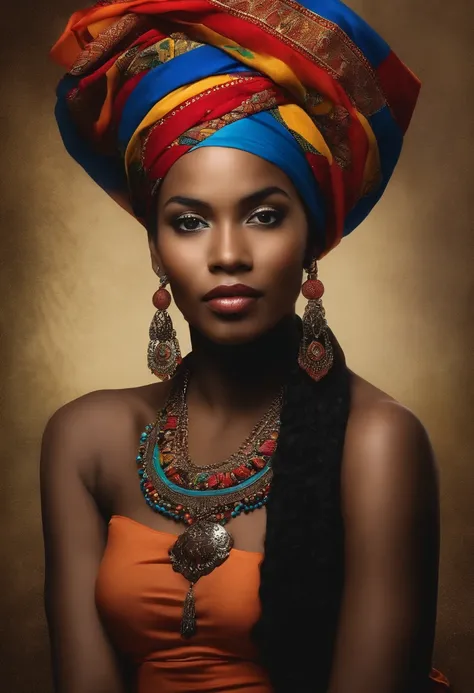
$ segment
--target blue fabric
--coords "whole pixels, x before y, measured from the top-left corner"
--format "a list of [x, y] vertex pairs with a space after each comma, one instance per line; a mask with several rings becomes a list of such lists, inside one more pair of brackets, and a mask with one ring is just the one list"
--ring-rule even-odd
[[126, 173], [121, 159], [115, 155], [106, 156], [97, 152], [89, 141], [81, 135], [71, 117], [66, 97], [69, 92], [76, 87], [81, 78], [67, 75], [59, 83], [56, 91], [57, 99], [55, 110], [55, 115], [62, 140], [67, 151], [83, 168], [94, 181], [106, 191], [119, 192], [127, 189], [127, 182]]
[[379, 36], [375, 30], [371, 27], [349, 7], [338, 0], [298, 0], [298, 3], [315, 14], [337, 24], [340, 28], [356, 45], [374, 69], [377, 69], [386, 58], [390, 54], [391, 50], [387, 43]]
[[133, 134], [143, 119], [156, 103], [176, 89], [185, 85], [194, 83], [207, 77], [224, 74], [232, 74], [242, 72], [252, 72], [249, 68], [216, 47], [204, 45], [180, 55], [150, 70], [138, 84], [126, 102], [122, 113], [118, 131], [120, 146], [124, 150], [127, 146]]
[[316, 230], [321, 232], [321, 239], [324, 239], [325, 220], [326, 216], [324, 200], [303, 150], [290, 131], [286, 128], [269, 112], [263, 112], [254, 114], [225, 126], [192, 148], [190, 151], [200, 148], [217, 146], [231, 148], [249, 152], [266, 160], [283, 170], [301, 196], [309, 211], [316, 226]]
[[347, 216], [345, 222], [343, 236], [350, 234], [357, 226], [361, 224], [383, 195], [400, 156], [403, 143], [403, 134], [387, 106], [372, 116], [368, 120], [376, 138], [379, 151], [381, 170], [381, 182], [372, 193], [360, 199], [354, 208]]

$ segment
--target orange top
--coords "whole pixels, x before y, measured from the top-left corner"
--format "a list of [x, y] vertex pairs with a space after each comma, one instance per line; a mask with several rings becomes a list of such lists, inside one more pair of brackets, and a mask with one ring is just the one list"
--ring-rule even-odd
[[259, 568], [262, 554], [233, 549], [224, 564], [197, 582], [194, 588], [197, 617], [197, 633], [187, 641], [180, 636], [180, 623], [189, 582], [172, 568], [168, 551], [176, 539], [175, 535], [155, 530], [126, 517], [114, 515], [110, 521], [107, 545], [99, 571], [96, 587], [96, 601], [99, 612], [118, 649], [138, 664], [137, 693], [188, 693], [192, 692], [215, 693], [242, 690], [251, 693], [272, 693], [267, 674], [257, 663], [257, 654], [249, 636], [250, 629], [259, 617]]
[[[110, 519], [107, 545], [96, 582], [96, 603], [103, 622], [112, 635], [115, 646], [137, 665], [136, 693], [227, 693], [231, 691], [245, 691], [251, 693], [273, 693], [267, 674], [257, 662], [257, 653], [250, 639], [250, 629], [259, 617], [259, 570], [262, 554], [233, 549], [225, 563], [197, 583], [194, 589], [197, 615], [197, 634], [187, 641], [180, 636], [180, 625], [185, 597], [189, 586], [189, 582], [172, 568], [168, 551], [176, 539], [175, 535], [155, 530], [126, 517], [115, 515]], [[443, 675], [433, 669], [432, 674], [433, 693], [447, 693], [447, 681]]]

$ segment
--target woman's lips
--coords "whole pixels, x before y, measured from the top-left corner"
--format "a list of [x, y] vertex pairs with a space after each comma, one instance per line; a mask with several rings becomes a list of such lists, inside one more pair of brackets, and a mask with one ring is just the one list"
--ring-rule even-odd
[[256, 296], [235, 296], [229, 297], [218, 297], [208, 300], [207, 303], [213, 312], [224, 315], [235, 315], [244, 313], [258, 300]]
[[223, 285], [216, 287], [206, 294], [203, 299], [209, 306], [213, 312], [224, 315], [236, 315], [247, 312], [262, 294], [258, 290], [243, 284], [234, 284], [232, 285]]

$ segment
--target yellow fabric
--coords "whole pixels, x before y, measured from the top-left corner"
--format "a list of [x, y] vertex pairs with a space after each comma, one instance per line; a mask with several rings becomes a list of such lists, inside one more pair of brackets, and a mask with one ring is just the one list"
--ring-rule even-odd
[[252, 50], [246, 57], [246, 49], [237, 43], [200, 24], [188, 25], [186, 30], [189, 35], [203, 43], [215, 46], [234, 57], [238, 54], [239, 61], [247, 65], [253, 70], [259, 71], [267, 75], [277, 84], [285, 88], [296, 97], [297, 100], [303, 103], [305, 99], [306, 89], [289, 66], [284, 63], [279, 59], [275, 57], [257, 53]]
[[363, 114], [356, 110], [356, 116], [364, 129], [367, 136], [368, 145], [368, 151], [364, 169], [364, 173], [362, 187], [362, 191], [373, 189], [379, 181], [380, 177], [381, 165], [378, 145], [373, 131], [369, 123]]
[[278, 109], [281, 116], [289, 129], [293, 130], [299, 134], [305, 139], [319, 152], [326, 157], [331, 165], [333, 161], [333, 156], [321, 133], [309, 116], [304, 110], [295, 104], [284, 104]]

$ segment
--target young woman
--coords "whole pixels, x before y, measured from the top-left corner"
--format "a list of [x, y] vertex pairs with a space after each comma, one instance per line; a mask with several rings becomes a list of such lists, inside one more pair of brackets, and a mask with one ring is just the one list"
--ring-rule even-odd
[[[52, 54], [68, 71], [58, 89], [57, 117], [67, 149], [99, 184], [141, 221], [147, 229], [153, 269], [159, 278], [148, 352], [149, 367], [163, 382], [130, 389], [92, 392], [64, 406], [51, 417], [44, 433], [41, 470], [46, 563], [46, 601], [57, 690], [63, 693], [175, 693], [239, 691], [301, 693], [416, 693], [447, 689], [446, 679], [430, 667], [436, 615], [438, 548], [438, 500], [436, 470], [428, 435], [412, 412], [351, 371], [325, 319], [317, 263], [364, 219], [381, 195], [394, 169], [420, 84], [375, 32], [338, 0], [189, 0], [104, 1], [73, 16]], [[167, 283], [191, 331], [192, 351], [183, 361], [169, 314]], [[294, 314], [304, 270], [309, 274], [301, 289], [308, 302], [302, 321]]]

